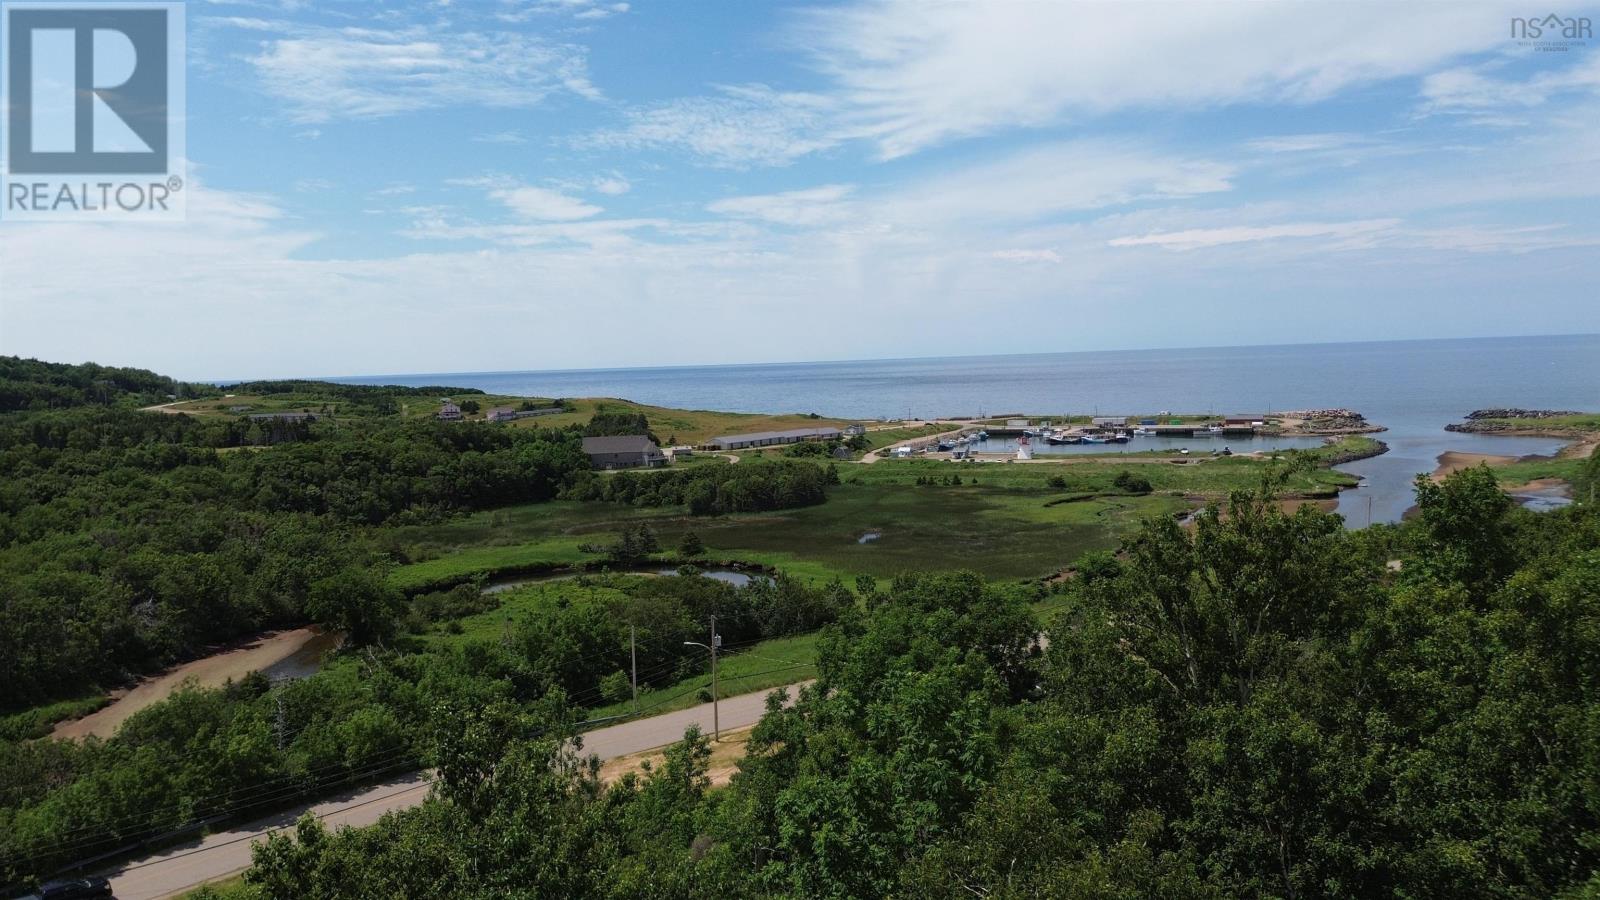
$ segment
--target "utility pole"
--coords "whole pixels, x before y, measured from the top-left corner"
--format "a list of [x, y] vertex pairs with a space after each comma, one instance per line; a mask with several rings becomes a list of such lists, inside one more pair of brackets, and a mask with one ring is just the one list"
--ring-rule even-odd
[[711, 658], [711, 686], [713, 698], [713, 741], [720, 741], [720, 726], [718, 698], [717, 669], [717, 649], [720, 645], [720, 638], [716, 633], [715, 618], [714, 614], [710, 619], [710, 644], [703, 644], [698, 642], [686, 641], [682, 643], [687, 646], [699, 646], [708, 650]]
[[710, 619], [711, 645], [711, 668], [713, 703], [713, 741], [720, 741], [719, 704], [719, 699], [717, 677], [717, 650], [720, 644], [720, 639], [716, 631], [715, 616], [711, 614]]
[[274, 727], [277, 749], [280, 751], [284, 750], [286, 742], [285, 737], [285, 712], [281, 688], [274, 691], [275, 703], [275, 722]]
[[634, 711], [636, 715], [639, 711], [638, 688], [637, 679], [636, 634], [636, 626], [630, 623], [630, 650], [632, 677], [631, 676]]

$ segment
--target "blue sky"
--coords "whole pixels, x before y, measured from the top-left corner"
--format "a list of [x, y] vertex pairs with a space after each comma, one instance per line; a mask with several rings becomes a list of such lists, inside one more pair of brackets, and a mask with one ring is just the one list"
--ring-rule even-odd
[[143, 366], [190, 378], [571, 368], [1600, 331], [1600, 43], [1554, 50], [1510, 39], [1510, 18], [1557, 12], [1600, 19], [1593, 3], [1025, 3], [849, 2], [830, 5], [493, 0], [401, 4], [256, 0], [188, 4], [189, 221], [174, 225], [0, 225], [0, 352]]

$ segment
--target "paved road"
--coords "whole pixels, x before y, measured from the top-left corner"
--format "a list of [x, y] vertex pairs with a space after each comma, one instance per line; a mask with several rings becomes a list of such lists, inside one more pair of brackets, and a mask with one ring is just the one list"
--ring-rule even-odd
[[[930, 435], [925, 435], [897, 442], [868, 453], [859, 461], [863, 464], [871, 464], [883, 459], [891, 457], [896, 448], [907, 445], [918, 446], [959, 434], [975, 426], [969, 423], [960, 425], [952, 430], [943, 431]], [[916, 427], [934, 423], [907, 423], [900, 427]], [[938, 424], [954, 424], [952, 423], [936, 423]]]
[[[253, 843], [277, 830], [290, 827], [308, 810], [330, 827], [375, 824], [385, 813], [418, 805], [428, 796], [432, 774], [418, 771], [287, 811], [173, 847], [159, 854], [129, 862], [107, 874], [118, 900], [149, 900], [176, 895], [201, 884], [229, 876], [250, 866]], [[598, 729], [583, 734], [583, 750], [607, 759], [664, 746], [680, 739], [689, 724], [698, 723], [708, 734], [712, 727], [712, 707], [708, 704]], [[720, 704], [720, 724], [725, 730], [755, 724], [763, 714], [769, 689], [723, 699]], [[799, 685], [790, 685], [791, 698]]]

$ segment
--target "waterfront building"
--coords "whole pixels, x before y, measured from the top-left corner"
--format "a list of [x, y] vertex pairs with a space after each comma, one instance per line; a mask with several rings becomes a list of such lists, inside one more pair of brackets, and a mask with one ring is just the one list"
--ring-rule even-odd
[[711, 439], [710, 444], [717, 449], [723, 451], [789, 444], [804, 441], [819, 440], [823, 441], [840, 439], [842, 432], [838, 427], [826, 426], [820, 427], [772, 431], [735, 435], [718, 436]]

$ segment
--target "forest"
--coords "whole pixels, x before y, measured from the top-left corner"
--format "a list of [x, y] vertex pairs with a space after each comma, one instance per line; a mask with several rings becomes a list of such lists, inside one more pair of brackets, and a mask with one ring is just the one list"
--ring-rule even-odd
[[[218, 689], [188, 689], [135, 715], [110, 739], [52, 740], [24, 726], [0, 733], [0, 883], [28, 884], [95, 853], [260, 812], [386, 774], [429, 767], [437, 779], [429, 801], [364, 830], [331, 832], [309, 819], [261, 846], [242, 884], [216, 891], [244, 897], [456, 896], [1083, 897], [1596, 897], [1600, 887], [1600, 510], [1587, 501], [1539, 515], [1513, 505], [1486, 467], [1417, 482], [1417, 514], [1403, 524], [1353, 531], [1310, 504], [1286, 513], [1264, 484], [1182, 524], [1159, 517], [1052, 582], [991, 582], [971, 573], [932, 571], [814, 586], [780, 575], [739, 590], [706, 578], [597, 574], [541, 588], [531, 613], [463, 630], [502, 601], [471, 584], [408, 598], [392, 587], [373, 528], [442, 521], [472, 510], [566, 498], [712, 513], [824, 503], [835, 470], [796, 459], [597, 477], [580, 451], [583, 429], [508, 428], [427, 420], [317, 421], [283, 444], [258, 446], [235, 420], [137, 412], [182, 387], [149, 373], [4, 361], [8, 395], [44, 398], [0, 417], [0, 712], [15, 713], [116, 685], [235, 635], [314, 620], [344, 631], [349, 647], [316, 675], [278, 685], [256, 675]], [[660, 766], [606, 783], [581, 748], [582, 723], [620, 695], [635, 635], [645, 686], [675, 685], [704, 664], [683, 648], [714, 614], [731, 647], [785, 635], [816, 634], [818, 678], [789, 707], [774, 698], [729, 786], [710, 787], [706, 736], [689, 732]], [[1580, 473], [1577, 497], [1600, 478], [1597, 457]]]
[[[347, 627], [368, 601], [382, 607], [379, 581], [390, 560], [372, 541], [372, 527], [437, 521], [461, 512], [548, 500], [562, 493], [647, 506], [687, 502], [698, 512], [775, 509], [823, 502], [828, 471], [800, 463], [596, 478], [580, 448], [583, 429], [515, 428], [420, 419], [376, 418], [277, 424], [282, 442], [260, 446], [261, 424], [247, 419], [151, 414], [136, 408], [177, 383], [148, 372], [0, 359], [8, 391], [18, 395], [64, 391], [61, 407], [46, 404], [0, 415], [0, 578], [7, 600], [0, 612], [0, 714], [125, 683], [129, 678], [195, 655], [210, 645], [267, 628], [318, 621]], [[387, 397], [394, 391], [462, 391], [326, 385], [342, 397]], [[318, 595], [348, 597], [344, 603], [315, 602]], [[318, 384], [289, 381], [261, 388]]]
[[1486, 469], [1419, 485], [1420, 516], [1406, 527], [1347, 532], [1338, 517], [1306, 507], [1287, 515], [1263, 496], [1236, 495], [1227, 514], [1202, 518], [1193, 531], [1157, 520], [1061, 590], [1044, 617], [1017, 592], [962, 573], [906, 575], [881, 588], [863, 584], [861, 601], [823, 631], [817, 680], [787, 709], [774, 699], [729, 787], [708, 787], [706, 736], [690, 732], [659, 768], [606, 785], [568, 736], [569, 713], [550, 701], [442, 705], [452, 724], [438, 729], [425, 753], [439, 778], [430, 801], [366, 829], [330, 832], [310, 818], [262, 845], [235, 896], [950, 897], [1593, 897], [1600, 886], [1600, 515], [1585, 507], [1540, 516], [1511, 508]]

